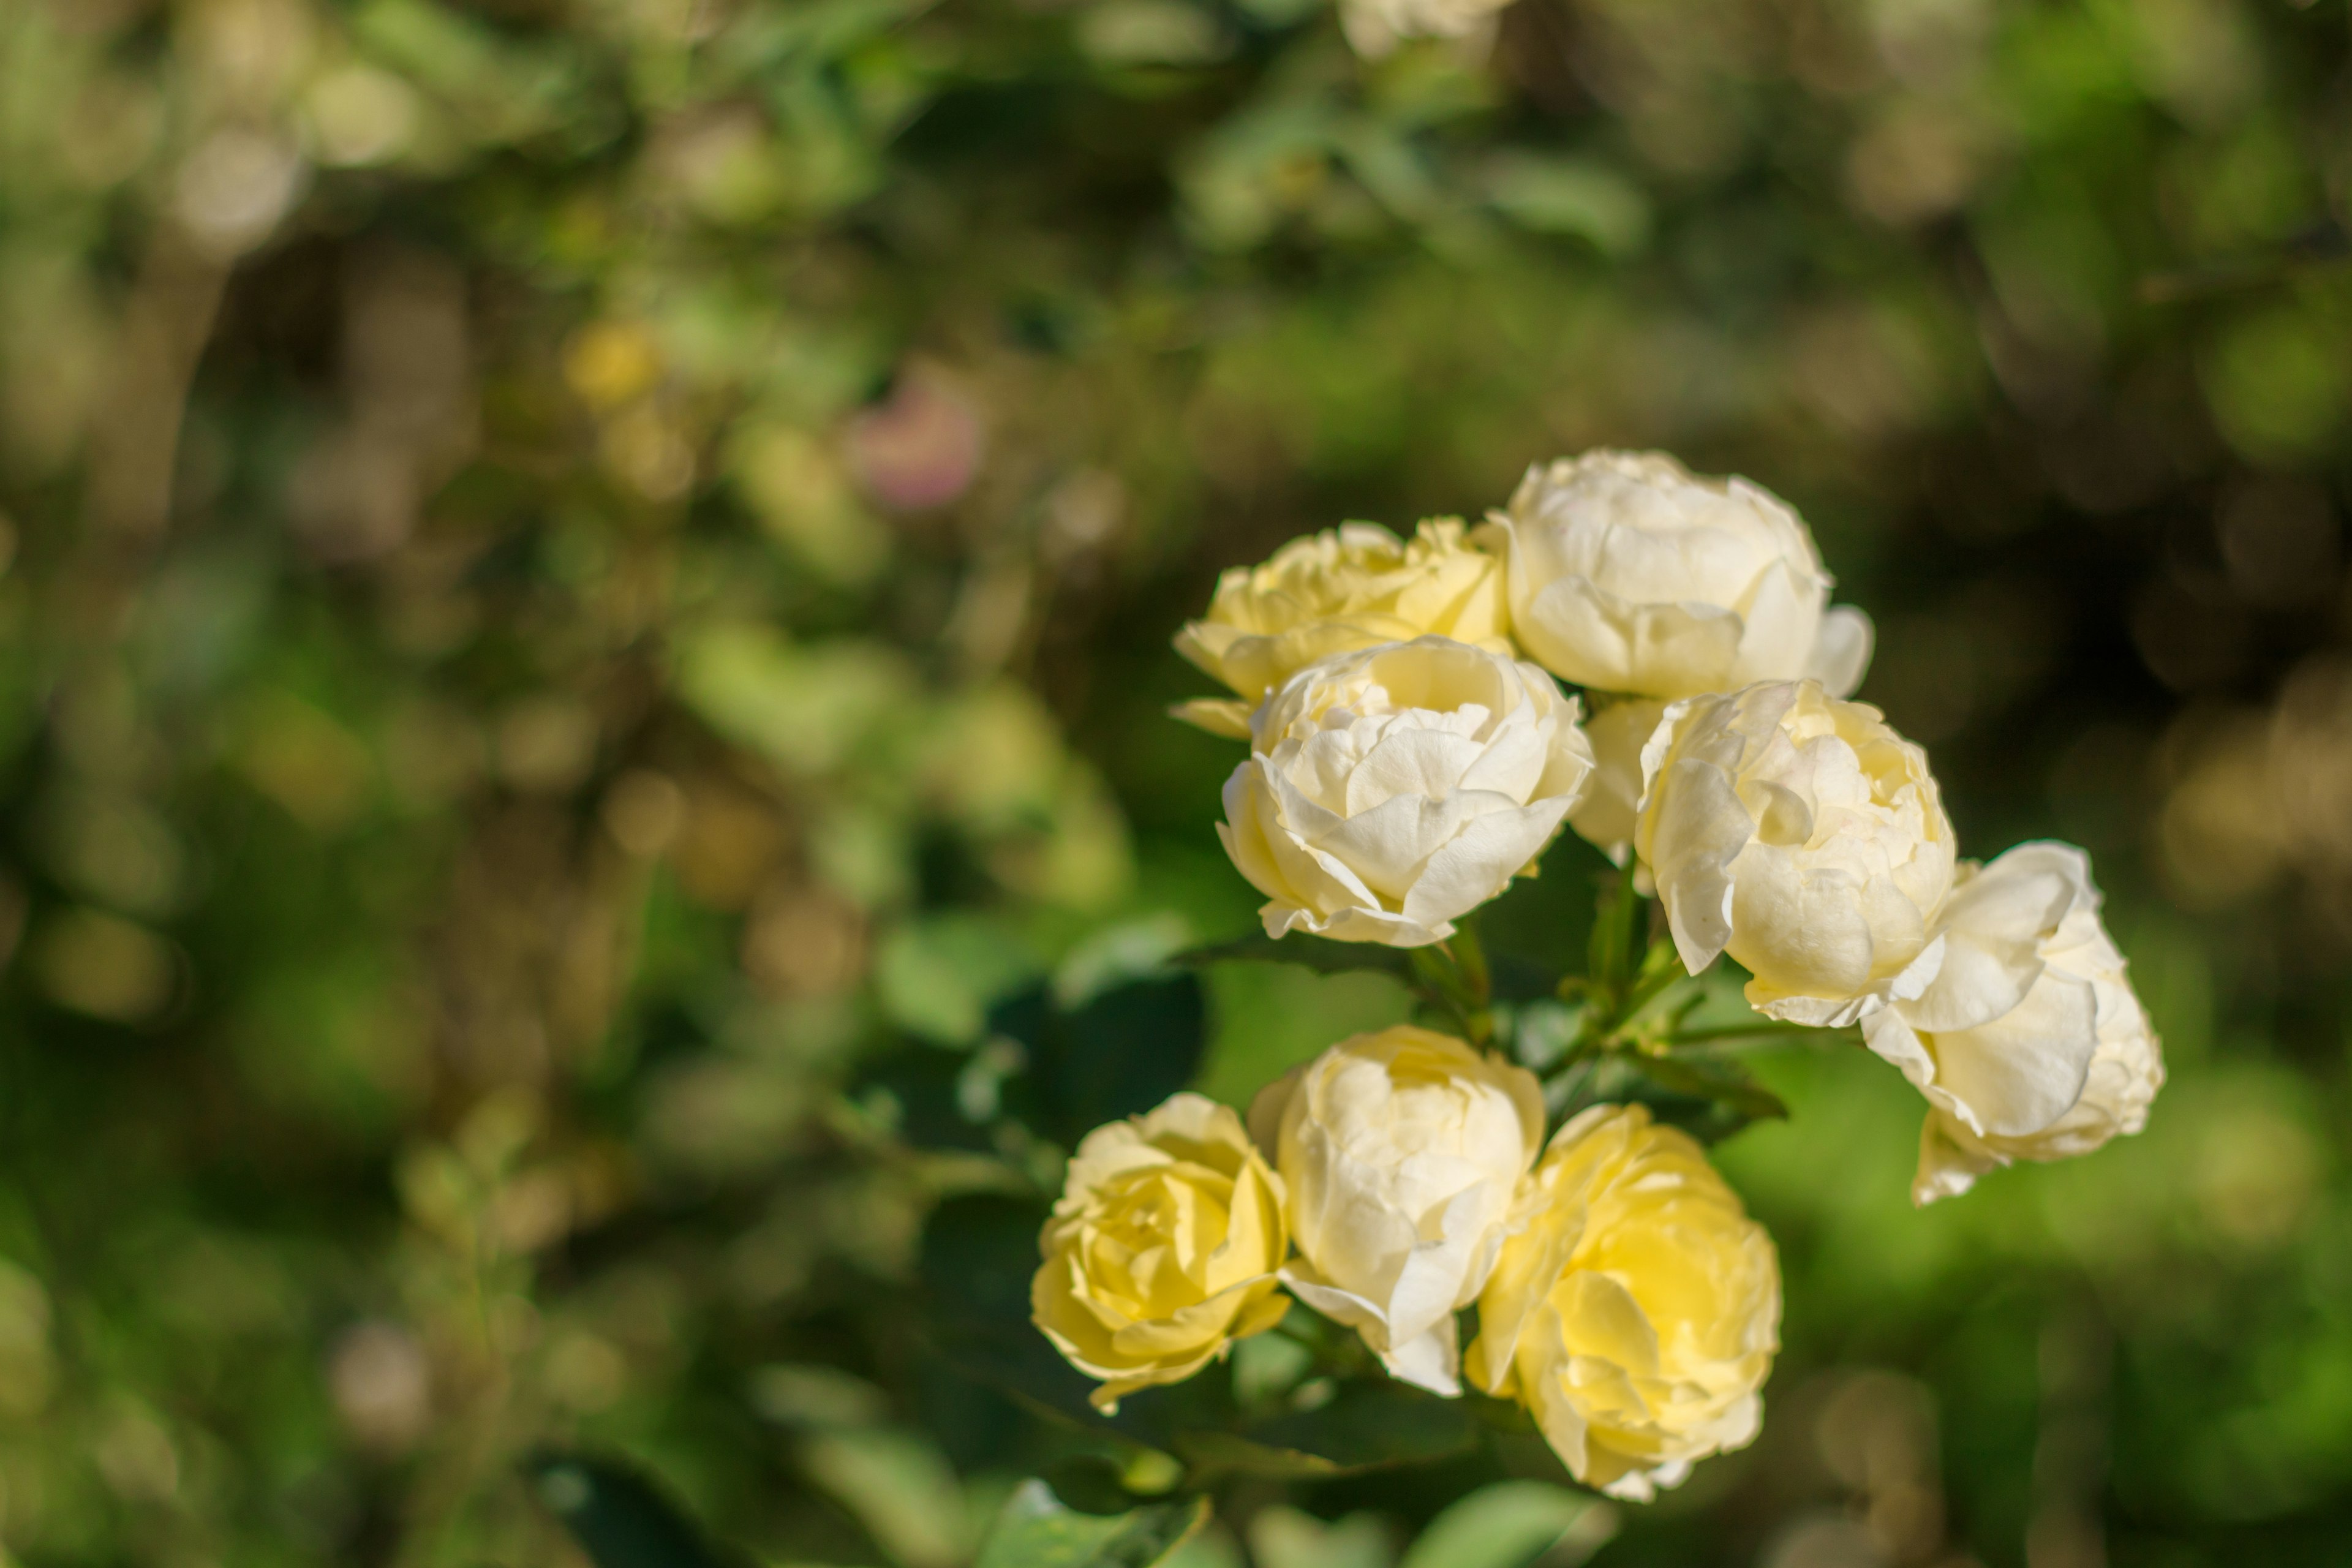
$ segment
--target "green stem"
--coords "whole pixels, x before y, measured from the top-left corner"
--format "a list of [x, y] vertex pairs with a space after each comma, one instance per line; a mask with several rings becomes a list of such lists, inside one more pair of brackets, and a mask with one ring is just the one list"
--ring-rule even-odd
[[1457, 923], [1454, 934], [1441, 944], [1410, 950], [1412, 972], [1425, 1000], [1450, 1015], [1465, 1037], [1474, 1045], [1484, 1046], [1491, 1040], [1494, 1029], [1489, 968], [1473, 920], [1466, 917]]

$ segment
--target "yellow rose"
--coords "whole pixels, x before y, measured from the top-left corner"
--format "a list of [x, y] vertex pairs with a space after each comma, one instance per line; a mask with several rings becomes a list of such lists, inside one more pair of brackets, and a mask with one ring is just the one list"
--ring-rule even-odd
[[1274, 1277], [1288, 1247], [1283, 1183], [1265, 1163], [1233, 1110], [1184, 1091], [1147, 1114], [1099, 1127], [1083, 1140], [1070, 1163], [1064, 1191], [1040, 1238], [1045, 1261], [1032, 1281], [1033, 1321], [1075, 1367], [1103, 1384], [1090, 1397], [1107, 1414], [1137, 1388], [1183, 1380], [1224, 1353], [1232, 1342], [1274, 1327], [1287, 1310]]
[[1294, 541], [1260, 566], [1230, 569], [1222, 575], [1206, 617], [1188, 624], [1175, 639], [1178, 652], [1240, 695], [1240, 700], [1199, 700], [1179, 706], [1176, 715], [1214, 733], [1246, 740], [1252, 710], [1298, 669], [1330, 655], [1433, 634], [1510, 655], [1502, 563], [1467, 543], [1460, 519], [1423, 521], [1410, 542], [1374, 523], [1354, 522]]
[[1479, 1300], [1480, 1334], [1467, 1356], [1467, 1375], [1491, 1394], [1517, 1396], [1574, 1476], [1615, 1496], [1643, 1500], [1685, 1479], [1694, 1460], [1747, 1445], [1760, 1425], [1760, 1391], [1778, 1347], [1780, 1287], [1774, 1246], [1686, 1134], [1652, 1124], [1646, 1107], [1596, 1106], [1560, 1129], [1531, 1179], [1511, 1235]]

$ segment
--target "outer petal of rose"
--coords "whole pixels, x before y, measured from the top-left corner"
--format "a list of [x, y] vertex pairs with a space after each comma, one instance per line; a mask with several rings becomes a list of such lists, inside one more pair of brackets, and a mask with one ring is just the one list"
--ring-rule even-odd
[[1742, 615], [1743, 624], [1735, 664], [1716, 677], [1724, 689], [1761, 679], [1782, 679], [1801, 677], [1817, 637], [1822, 589], [1815, 578], [1800, 579], [1798, 566], [1784, 558], [1771, 563], [1758, 578]]
[[1250, 738], [1250, 718], [1254, 705], [1242, 700], [1194, 699], [1172, 706], [1169, 710], [1171, 717], [1220, 737], [1245, 741]]
[[2021, 1004], [2004, 1016], [1977, 1028], [1936, 1035], [1934, 1043], [1938, 1079], [1988, 1135], [2012, 1137], [2037, 1132], [2053, 1123], [2080, 1100], [2097, 1047], [2095, 994], [2091, 982], [2047, 972]]
[[1568, 809], [1568, 800], [1557, 798], [1523, 806], [1510, 806], [1475, 817], [1454, 838], [1432, 856], [1404, 900], [1403, 911], [1407, 918], [1431, 926], [1454, 919], [1499, 893], [1517, 871], [1535, 858], [1557, 830]]
[[1733, 935], [1731, 864], [1752, 840], [1753, 822], [1724, 771], [1697, 760], [1668, 758], [1652, 783], [1652, 792], [1671, 791], [1677, 798], [1676, 809], [1646, 847], [1645, 860], [1655, 869], [1678, 953], [1689, 973], [1698, 974], [1720, 954]]
[[1832, 698], [1846, 698], [1858, 689], [1868, 668], [1874, 647], [1874, 627], [1867, 614], [1854, 606], [1832, 606], [1823, 616], [1805, 675], [1820, 681]]
[[1968, 1192], [1978, 1177], [2008, 1163], [2004, 1158], [1971, 1140], [1964, 1145], [1955, 1134], [1955, 1127], [1941, 1111], [1931, 1110], [1922, 1125], [1919, 1159], [1912, 1190], [1914, 1204], [1919, 1206]]

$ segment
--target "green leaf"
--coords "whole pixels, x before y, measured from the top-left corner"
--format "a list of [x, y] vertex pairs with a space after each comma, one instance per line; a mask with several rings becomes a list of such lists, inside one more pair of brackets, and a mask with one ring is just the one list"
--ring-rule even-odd
[[1240, 1433], [1196, 1430], [1179, 1433], [1175, 1443], [1185, 1458], [1204, 1469], [1229, 1469], [1259, 1476], [1292, 1478], [1328, 1477], [1446, 1458], [1471, 1447], [1475, 1435], [1472, 1417], [1460, 1402], [1444, 1400], [1398, 1384], [1382, 1382], [1349, 1384], [1327, 1404], [1312, 1410], [1282, 1415]]
[[1376, 943], [1343, 942], [1298, 933], [1275, 940], [1257, 933], [1226, 942], [1192, 949], [1178, 955], [1174, 962], [1200, 968], [1215, 963], [1239, 961], [1288, 963], [1308, 968], [1326, 974], [1370, 970], [1410, 980], [1413, 969], [1409, 951]]
[[1007, 1501], [981, 1551], [976, 1568], [1148, 1568], [1165, 1560], [1207, 1522], [1211, 1506], [1205, 1497], [1148, 1505], [1124, 1513], [1102, 1515], [1082, 1513], [1066, 1507], [1043, 1480], [1024, 1480]]
[[1656, 1084], [1677, 1094], [1718, 1102], [1749, 1120], [1785, 1120], [1790, 1112], [1779, 1097], [1735, 1065], [1719, 1061], [1703, 1063], [1673, 1058], [1628, 1053], [1624, 1059]]
[[1105, 1122], [1150, 1110], [1193, 1079], [1204, 1048], [1208, 1013], [1199, 976], [1188, 971], [1144, 978], [1104, 991], [1073, 1011], [1060, 1010], [1044, 986], [1023, 994], [994, 1010], [989, 1020], [992, 1030], [1019, 1042], [1028, 1052], [1028, 1070], [1008, 1096], [1008, 1105], [1035, 1130], [1068, 1147]]
[[1527, 1568], [1539, 1562], [1543, 1568], [1565, 1568], [1582, 1562], [1616, 1532], [1616, 1511], [1589, 1495], [1542, 1481], [1514, 1480], [1486, 1487], [1444, 1509], [1408, 1550], [1398, 1568]]
[[643, 1477], [615, 1463], [554, 1450], [543, 1450], [526, 1459], [523, 1468], [540, 1501], [561, 1521], [596, 1568], [733, 1568], [739, 1560], [714, 1548], [672, 1501]]

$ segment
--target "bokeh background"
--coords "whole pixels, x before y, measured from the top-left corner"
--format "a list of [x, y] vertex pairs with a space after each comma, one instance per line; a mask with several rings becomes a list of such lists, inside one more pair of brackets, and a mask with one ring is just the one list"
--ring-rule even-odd
[[[1008, 991], [1247, 931], [1254, 902], [1210, 831], [1230, 748], [1162, 717], [1204, 685], [1167, 647], [1222, 568], [1339, 520], [1480, 512], [1532, 461], [1600, 444], [1663, 447], [1788, 496], [1882, 637], [1864, 695], [1931, 751], [1971, 852], [2056, 834], [2090, 847], [2174, 1073], [2146, 1134], [2066, 1167], [2010, 1171], [1923, 1215], [1905, 1197], [1920, 1103], [1861, 1052], [1793, 1052], [1762, 1064], [1796, 1114], [1723, 1144], [1719, 1158], [1784, 1248], [1788, 1331], [1761, 1442], [1624, 1522], [1596, 1563], [1838, 1568], [2340, 1563], [2352, 1530], [2352, 630], [2343, 516], [2352, 491], [2351, 53], [2342, 0], [1517, 0], [1487, 35], [1359, 59], [1318, 0], [14, 0], [0, 21], [0, 1550], [23, 1564], [580, 1563], [527, 1458], [547, 1443], [607, 1457], [756, 1560], [956, 1568], [1040, 1439], [926, 1352], [907, 1311], [923, 1218], [941, 1197], [1020, 1185], [1051, 1151], [915, 1152], [858, 1089], [865, 1063], [908, 1037], [971, 1056], [961, 1089], [992, 1093], [985, 1006]], [[1237, 963], [1213, 970], [1207, 1088], [1233, 1099], [1341, 1033], [1402, 1016], [1391, 982]], [[1199, 1563], [1378, 1568], [1448, 1496], [1443, 1475], [1245, 1495]], [[1600, 861], [1570, 840], [1530, 897], [1572, 910]]]

